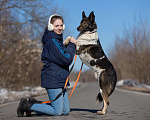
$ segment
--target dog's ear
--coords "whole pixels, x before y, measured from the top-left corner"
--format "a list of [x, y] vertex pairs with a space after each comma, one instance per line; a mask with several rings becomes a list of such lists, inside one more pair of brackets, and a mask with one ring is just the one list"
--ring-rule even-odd
[[86, 16], [84, 10], [82, 13], [82, 18], [85, 18]]
[[89, 20], [94, 23], [95, 19], [95, 16], [93, 11], [92, 11], [89, 16]]

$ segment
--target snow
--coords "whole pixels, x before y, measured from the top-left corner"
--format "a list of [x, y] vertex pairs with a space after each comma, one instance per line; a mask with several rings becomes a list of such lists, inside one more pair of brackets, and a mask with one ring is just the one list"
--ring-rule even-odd
[[148, 89], [150, 89], [150, 85], [142, 84], [142, 87], [144, 87]]
[[141, 88], [143, 87], [147, 89], [150, 89], [150, 85], [142, 84], [141, 84], [137, 81], [131, 79], [128, 79], [124, 80], [119, 80], [116, 85], [117, 86], [119, 87], [126, 86], [134, 87]]
[[[19, 100], [22, 98], [29, 98], [31, 96], [36, 96], [41, 95], [46, 93], [46, 90], [44, 88], [40, 87], [41, 86], [31, 88], [30, 86], [26, 86], [22, 88], [22, 91], [9, 91], [9, 90], [5, 88], [1, 88], [0, 86], [0, 104], [1, 104], [12, 101]], [[70, 82], [70, 86], [67, 87], [68, 89], [73, 88], [73, 87], [75, 83], [76, 82]], [[78, 82], [76, 87], [80, 87], [81, 83], [79, 82]]]
[[24, 89], [21, 91], [10, 91], [5, 88], [0, 89], [0, 104], [1, 104], [11, 101], [18, 100], [23, 97], [24, 98], [25, 98], [35, 95], [40, 95], [46, 93], [46, 91], [42, 88], [41, 87], [41, 91], [35, 89], [39, 88], [40, 87], [36, 87], [34, 88], [30, 89], [32, 90], [28, 89]]

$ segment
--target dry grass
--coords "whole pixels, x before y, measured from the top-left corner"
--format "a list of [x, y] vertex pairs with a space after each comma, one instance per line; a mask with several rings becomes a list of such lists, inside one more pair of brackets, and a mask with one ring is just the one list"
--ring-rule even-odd
[[128, 90], [140, 92], [146, 93], [150, 93], [150, 89], [147, 89], [143, 87], [140, 88], [127, 86], [122, 86], [124, 87], [116, 87], [118, 88]]

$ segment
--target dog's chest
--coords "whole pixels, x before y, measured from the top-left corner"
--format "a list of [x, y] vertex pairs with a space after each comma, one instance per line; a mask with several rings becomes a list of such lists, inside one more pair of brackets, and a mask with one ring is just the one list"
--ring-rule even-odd
[[86, 64], [90, 64], [90, 61], [94, 59], [86, 52], [85, 53], [81, 53], [79, 56], [82, 61]]
[[93, 58], [90, 56], [91, 55], [86, 52], [82, 53], [79, 55], [79, 56], [82, 62], [92, 69], [92, 70], [96, 71], [100, 69], [95, 66], [91, 66], [90, 62], [93, 60], [95, 61], [97, 60]]
[[95, 29], [95, 32], [87, 32], [83, 34], [80, 34], [77, 38], [77, 44], [76, 48], [78, 52], [79, 49], [80, 52], [79, 56], [82, 62], [89, 67], [95, 72], [99, 74], [104, 70], [102, 69], [100, 69], [97, 65], [93, 65], [89, 64], [92, 63], [90, 62], [94, 60], [96, 63], [97, 59], [93, 58], [87, 51], [88, 50], [87, 48], [81, 49], [80, 48], [83, 46], [87, 46], [92, 45], [90, 46], [94, 45], [97, 46], [99, 38], [98, 39], [98, 35]]

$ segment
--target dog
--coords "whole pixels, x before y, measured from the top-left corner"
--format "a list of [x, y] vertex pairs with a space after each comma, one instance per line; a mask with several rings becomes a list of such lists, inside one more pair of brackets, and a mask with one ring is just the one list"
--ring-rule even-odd
[[[80, 32], [76, 40], [77, 40], [76, 47], [76, 52], [79, 56], [82, 62], [93, 70], [98, 81], [99, 85], [99, 93], [97, 96], [96, 100], [100, 102], [104, 101], [103, 102], [103, 106], [102, 110], [98, 111], [97, 110], [97, 114], [102, 115], [106, 114], [106, 111], [109, 105], [109, 101], [108, 97], [111, 95], [114, 90], [116, 85], [117, 77], [116, 72], [113, 66], [106, 56], [104, 52], [100, 43], [97, 31], [97, 26], [95, 20], [95, 16], [93, 10], [90, 14], [89, 17], [86, 17], [84, 10], [82, 13], [82, 19], [80, 24], [78, 28], [77, 26], [77, 30]], [[71, 39], [70, 35], [64, 42], [64, 46], [65, 45], [69, 44], [69, 40]]]
[[106, 56], [104, 52], [100, 43], [97, 31], [97, 26], [95, 20], [95, 16], [93, 11], [90, 13], [88, 17], [86, 17], [84, 10], [82, 13], [82, 19], [80, 23], [79, 27], [77, 27], [77, 30], [80, 32], [77, 38], [76, 51], [80, 58], [82, 62], [93, 70], [97, 79], [99, 83], [99, 93], [97, 96], [97, 100], [100, 102], [104, 101], [103, 102], [103, 107], [101, 111], [97, 111], [97, 114], [102, 115], [106, 114], [106, 111], [109, 105], [109, 101], [108, 97], [111, 95], [115, 88], [117, 80], [117, 75], [115, 70], [113, 66]]

